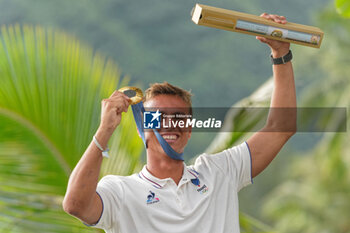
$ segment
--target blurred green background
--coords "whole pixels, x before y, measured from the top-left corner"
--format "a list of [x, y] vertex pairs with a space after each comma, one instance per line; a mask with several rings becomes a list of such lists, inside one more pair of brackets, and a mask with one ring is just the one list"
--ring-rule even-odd
[[[146, 89], [150, 83], [166, 81], [192, 91], [194, 107], [268, 106], [272, 89], [270, 76], [272, 75], [268, 47], [251, 36], [197, 26], [191, 22], [190, 12], [196, 1], [175, 1], [65, 0], [0, 0], [0, 232], [100, 232], [88, 228], [62, 211], [61, 204], [70, 173], [88, 145], [99, 124], [101, 99], [109, 96], [115, 89], [128, 84]], [[243, 232], [350, 232], [350, 182], [349, 133], [297, 133], [287, 144], [270, 166], [248, 187], [240, 192], [241, 227]], [[298, 101], [299, 107], [350, 107], [349, 67], [350, 61], [350, 0], [301, 0], [287, 1], [267, 0], [223, 1], [201, 1], [200, 3], [259, 15], [264, 12], [283, 15], [292, 22], [316, 26], [326, 32], [321, 49], [292, 45]], [[111, 173], [125, 175], [138, 171], [145, 161], [142, 142], [137, 135], [130, 110], [110, 141], [111, 158], [104, 162], [101, 176]], [[205, 151], [217, 151], [234, 145], [248, 138], [250, 133], [196, 133], [192, 137], [185, 154], [186, 162], [190, 163], [195, 156]], [[339, 122], [336, 116], [317, 116], [320, 124], [336, 126]], [[251, 121], [237, 113], [226, 120], [246, 123]]]

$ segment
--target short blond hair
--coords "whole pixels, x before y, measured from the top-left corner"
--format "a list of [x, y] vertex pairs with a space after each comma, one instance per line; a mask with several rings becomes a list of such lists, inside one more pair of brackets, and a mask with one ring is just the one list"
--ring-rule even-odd
[[183, 101], [189, 105], [191, 113], [192, 111], [192, 102], [191, 100], [192, 94], [191, 92], [176, 86], [172, 85], [167, 82], [162, 82], [164, 83], [156, 83], [150, 84], [150, 86], [145, 92], [145, 102], [150, 99], [156, 96], [161, 95], [172, 95], [180, 97]]

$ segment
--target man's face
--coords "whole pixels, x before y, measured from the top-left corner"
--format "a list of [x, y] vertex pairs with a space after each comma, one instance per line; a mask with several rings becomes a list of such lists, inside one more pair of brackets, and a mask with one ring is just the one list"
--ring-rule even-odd
[[[162, 117], [168, 122], [168, 120], [175, 120], [170, 118], [164, 117], [178, 114], [189, 114], [190, 110], [189, 105], [185, 102], [180, 97], [173, 95], [159, 95], [147, 100], [144, 104], [146, 111], [151, 108], [153, 112], [158, 109], [162, 113]], [[191, 136], [191, 130], [178, 127], [174, 127], [166, 128], [162, 126], [158, 131], [173, 149], [178, 153], [182, 153], [188, 141]], [[152, 130], [145, 130], [145, 137], [147, 144], [150, 149], [164, 153], [162, 148]]]

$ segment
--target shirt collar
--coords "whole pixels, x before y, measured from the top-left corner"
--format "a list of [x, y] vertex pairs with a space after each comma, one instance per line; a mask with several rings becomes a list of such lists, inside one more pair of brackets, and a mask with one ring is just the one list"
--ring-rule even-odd
[[141, 179], [149, 183], [156, 188], [162, 188], [170, 178], [160, 179], [154, 176], [147, 170], [146, 165], [145, 164], [143, 168], [138, 174]]
[[[160, 179], [152, 175], [147, 169], [146, 165], [144, 165], [143, 169], [139, 172], [138, 176], [143, 180], [149, 183], [156, 188], [161, 189], [159, 188], [163, 188], [166, 183], [172, 179], [170, 178]], [[182, 182], [179, 183], [186, 183], [192, 179], [197, 179], [199, 174], [198, 172], [191, 168], [186, 166], [185, 162], [184, 164], [184, 168], [182, 178]]]
[[199, 174], [198, 172], [193, 169], [189, 167], [185, 167], [184, 169], [184, 173], [182, 179], [187, 179], [183, 181], [188, 181], [192, 179], [197, 179]]

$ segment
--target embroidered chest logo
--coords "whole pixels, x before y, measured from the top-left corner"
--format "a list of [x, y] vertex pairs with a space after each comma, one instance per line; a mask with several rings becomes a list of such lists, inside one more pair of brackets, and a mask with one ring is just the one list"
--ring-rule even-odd
[[198, 192], [201, 194], [203, 194], [207, 192], [208, 191], [208, 187], [204, 184], [203, 186], [200, 185], [200, 181], [199, 178], [194, 178], [196, 179], [191, 179], [191, 181], [194, 185], [198, 187], [197, 189], [197, 193]]
[[146, 203], [148, 204], [152, 204], [156, 203], [160, 201], [159, 198], [155, 197], [155, 193], [151, 191], [148, 192], [151, 193], [147, 196], [147, 200]]

